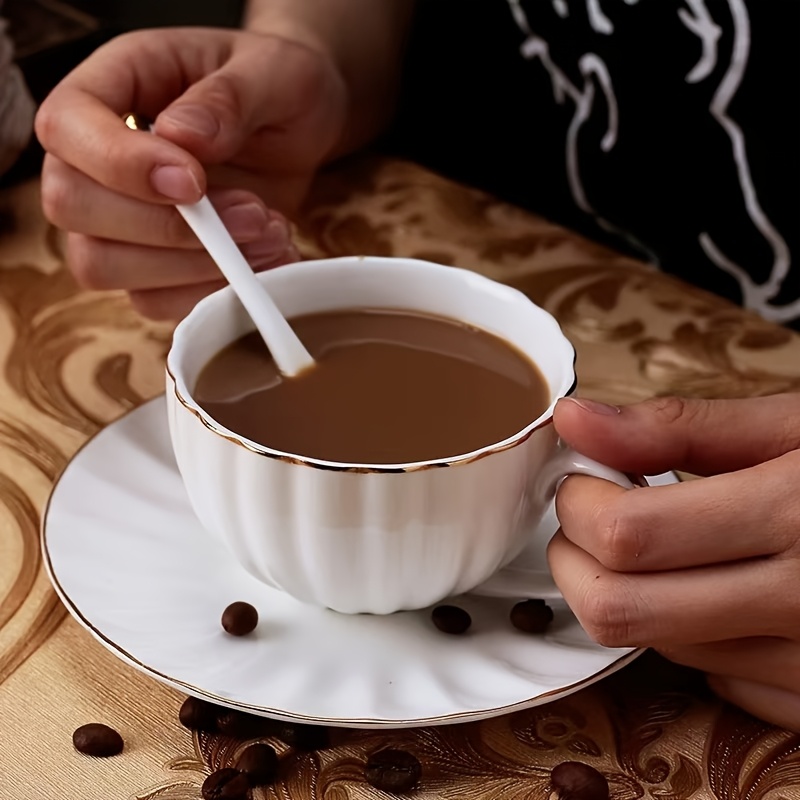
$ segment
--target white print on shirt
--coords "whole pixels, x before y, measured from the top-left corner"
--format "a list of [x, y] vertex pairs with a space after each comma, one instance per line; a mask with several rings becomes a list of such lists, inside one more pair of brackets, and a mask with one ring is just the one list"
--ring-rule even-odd
[[[741, 128], [728, 114], [728, 109], [740, 85], [747, 68], [750, 49], [750, 22], [745, 0], [728, 0], [730, 15], [733, 22], [733, 44], [730, 62], [710, 104], [709, 112], [729, 137], [746, 214], [772, 251], [773, 261], [769, 277], [765, 283], [757, 284], [749, 273], [722, 251], [707, 230], [698, 233], [698, 242], [709, 259], [720, 269], [735, 278], [740, 287], [744, 305], [755, 310], [767, 319], [783, 323], [800, 316], [800, 299], [781, 307], [770, 302], [780, 291], [790, 268], [791, 257], [787, 243], [764, 212], [758, 199], [747, 156], [745, 136]], [[587, 53], [580, 57], [578, 67], [584, 83], [578, 87], [552, 59], [548, 42], [533, 31], [520, 0], [507, 0], [515, 22], [525, 36], [520, 52], [528, 60], [539, 60], [550, 78], [555, 101], [562, 105], [568, 97], [576, 107], [567, 131], [565, 156], [568, 183], [576, 205], [608, 230], [621, 234], [656, 264], [657, 260], [644, 245], [599, 216], [588, 201], [581, 177], [578, 138], [582, 126], [592, 115], [597, 84], [603, 93], [608, 111], [607, 130], [600, 142], [600, 150], [608, 153], [616, 144], [620, 122], [620, 116], [612, 78], [604, 61], [594, 53]], [[682, 0], [677, 13], [682, 24], [701, 41], [701, 56], [685, 78], [687, 83], [698, 84], [710, 77], [718, 63], [718, 43], [723, 31], [708, 10], [705, 0]], [[613, 22], [603, 13], [602, 0], [585, 0], [588, 20], [592, 30], [601, 35], [612, 36], [614, 32]], [[569, 18], [569, 0], [552, 0], [553, 10], [562, 18]], [[627, 6], [637, 5], [641, 0], [623, 0]]]
[[678, 16], [683, 24], [701, 40], [702, 50], [701, 57], [695, 66], [686, 77], [687, 83], [699, 83], [711, 74], [717, 62], [717, 44], [722, 32], [721, 28], [714, 22], [705, 5], [705, 0], [684, 0], [689, 9], [684, 8], [678, 9]]
[[548, 43], [541, 37], [533, 33], [528, 24], [527, 17], [518, 0], [508, 0], [514, 19], [526, 37], [521, 47], [522, 56], [530, 60], [539, 59], [550, 77], [555, 101], [562, 105], [567, 97], [575, 103], [575, 112], [568, 128], [566, 139], [566, 173], [573, 199], [580, 209], [593, 217], [600, 226], [616, 235], [621, 236], [653, 263], [657, 263], [656, 256], [628, 232], [620, 229], [601, 217], [591, 205], [586, 196], [580, 172], [578, 141], [581, 128], [591, 115], [594, 107], [595, 89], [595, 78], [603, 92], [608, 110], [607, 129], [600, 143], [601, 150], [608, 153], [616, 144], [618, 129], [618, 117], [617, 102], [610, 76], [603, 60], [594, 53], [586, 53], [579, 61], [579, 69], [585, 80], [582, 87], [577, 87], [552, 59]]
[[763, 211], [757, 197], [746, 153], [745, 137], [741, 129], [727, 113], [729, 105], [739, 87], [745, 71], [749, 54], [750, 38], [749, 16], [744, 0], [729, 0], [734, 26], [734, 46], [730, 65], [712, 99], [710, 110], [730, 138], [747, 214], [773, 251], [773, 264], [770, 276], [764, 284], [756, 284], [748, 273], [720, 250], [707, 232], [701, 233], [699, 238], [701, 246], [713, 263], [737, 279], [741, 288], [745, 305], [756, 310], [768, 319], [780, 322], [791, 320], [800, 314], [800, 299], [780, 307], [771, 305], [769, 301], [778, 293], [789, 271], [791, 258], [787, 244]]

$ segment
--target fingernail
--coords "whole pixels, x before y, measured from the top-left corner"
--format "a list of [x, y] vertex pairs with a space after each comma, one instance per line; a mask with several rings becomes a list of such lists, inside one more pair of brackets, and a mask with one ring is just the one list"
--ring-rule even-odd
[[155, 191], [171, 200], [180, 202], [189, 203], [197, 202], [202, 195], [202, 190], [195, 177], [188, 168], [176, 166], [161, 166], [154, 169], [150, 177], [151, 184]]
[[286, 223], [280, 220], [272, 220], [266, 227], [264, 234], [258, 242], [254, 242], [243, 247], [242, 251], [250, 264], [254, 267], [270, 262], [285, 252], [290, 243], [290, 232]]
[[268, 216], [263, 206], [255, 202], [250, 202], [235, 205], [223, 210], [221, 214], [222, 220], [232, 237], [239, 242], [255, 241], [265, 236], [267, 231]]
[[622, 411], [619, 407], [584, 398], [575, 398], [572, 397], [563, 399], [575, 404], [585, 411], [592, 413], [609, 416], [617, 415]]
[[160, 117], [169, 121], [174, 125], [207, 138], [214, 138], [219, 131], [219, 121], [207, 109], [201, 106], [189, 105], [182, 105], [167, 109]]

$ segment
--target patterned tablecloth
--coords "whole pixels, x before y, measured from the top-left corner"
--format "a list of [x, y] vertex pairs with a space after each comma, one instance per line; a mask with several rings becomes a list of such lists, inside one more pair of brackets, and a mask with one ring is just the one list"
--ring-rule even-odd
[[[80, 445], [101, 427], [163, 389], [163, 362], [170, 340], [170, 327], [144, 322], [130, 309], [124, 294], [79, 292], [63, 265], [59, 236], [41, 217], [36, 181], [0, 193], [0, 664], [0, 800], [113, 800], [196, 800], [206, 773], [233, 761], [243, 742], [220, 735], [191, 735], [176, 720], [182, 696], [121, 663], [68, 617], [47, 581], [39, 551], [39, 518], [54, 479]], [[581, 393], [618, 403], [666, 393], [722, 397], [756, 395], [800, 388], [800, 338], [524, 212], [405, 163], [359, 159], [321, 177], [301, 228], [303, 251], [308, 256], [363, 253], [414, 256], [473, 269], [518, 286], [557, 317], [577, 348]], [[293, 758], [282, 784], [254, 791], [254, 798], [366, 798], [384, 796], [364, 783], [360, 766], [366, 753], [388, 743], [417, 752], [425, 768], [418, 797], [503, 800], [550, 797], [549, 768], [564, 760], [582, 760], [607, 774], [614, 800], [713, 798], [720, 800], [800, 799], [800, 736], [769, 727], [711, 697], [699, 676], [648, 655], [616, 675], [562, 701], [485, 722], [399, 732], [336, 732], [334, 748]], [[86, 758], [72, 750], [71, 731], [89, 721], [106, 721], [124, 734], [124, 754], [108, 760]]]

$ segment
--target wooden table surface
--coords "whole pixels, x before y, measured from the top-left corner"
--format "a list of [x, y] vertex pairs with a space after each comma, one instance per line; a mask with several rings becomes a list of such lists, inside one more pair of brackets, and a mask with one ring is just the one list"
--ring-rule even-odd
[[[130, 408], [163, 391], [163, 361], [170, 342], [170, 326], [142, 321], [121, 294], [79, 291], [63, 265], [60, 236], [41, 217], [37, 181], [0, 193], [0, 666], [0, 800], [113, 800], [196, 800], [207, 772], [231, 763], [244, 742], [221, 735], [191, 735], [176, 720], [182, 696], [118, 661], [67, 615], [47, 581], [39, 550], [39, 517], [57, 474], [86, 439]], [[515, 208], [403, 162], [364, 158], [339, 167], [320, 178], [299, 231], [305, 256], [361, 254], [414, 256], [473, 269], [517, 286], [558, 318], [577, 350], [581, 394], [617, 403], [668, 393], [711, 397], [751, 396], [800, 389], [800, 337]], [[468, 800], [538, 800], [550, 797], [549, 769], [564, 760], [582, 760], [606, 773], [614, 799], [797, 800], [800, 796], [800, 736], [766, 725], [710, 696], [700, 676], [648, 654], [621, 672], [562, 701], [485, 722], [398, 732], [337, 732], [333, 748], [296, 757], [281, 784], [253, 792], [254, 799], [388, 798], [364, 783], [360, 766], [367, 752], [389, 744], [415, 751], [423, 763], [425, 775], [416, 797]], [[107, 760], [91, 759], [73, 751], [71, 731], [89, 721], [104, 721], [119, 729], [126, 741], [125, 753]]]

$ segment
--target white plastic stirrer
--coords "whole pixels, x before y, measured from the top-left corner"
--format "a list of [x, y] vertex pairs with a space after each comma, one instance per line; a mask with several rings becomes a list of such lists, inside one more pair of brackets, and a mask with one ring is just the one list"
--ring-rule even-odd
[[[278, 308], [265, 288], [259, 281], [207, 197], [203, 196], [199, 203], [175, 206], [215, 262], [253, 321], [281, 373], [288, 377], [292, 377], [316, 365], [314, 360]], [[129, 128], [150, 131], [150, 126], [134, 115], [129, 115], [124, 119]]]
[[207, 197], [203, 197], [198, 203], [191, 205], [177, 205], [176, 207], [218, 266], [256, 326], [281, 373], [290, 378], [315, 365], [314, 360], [278, 308], [267, 291], [257, 279], [250, 266], [233, 240]]

